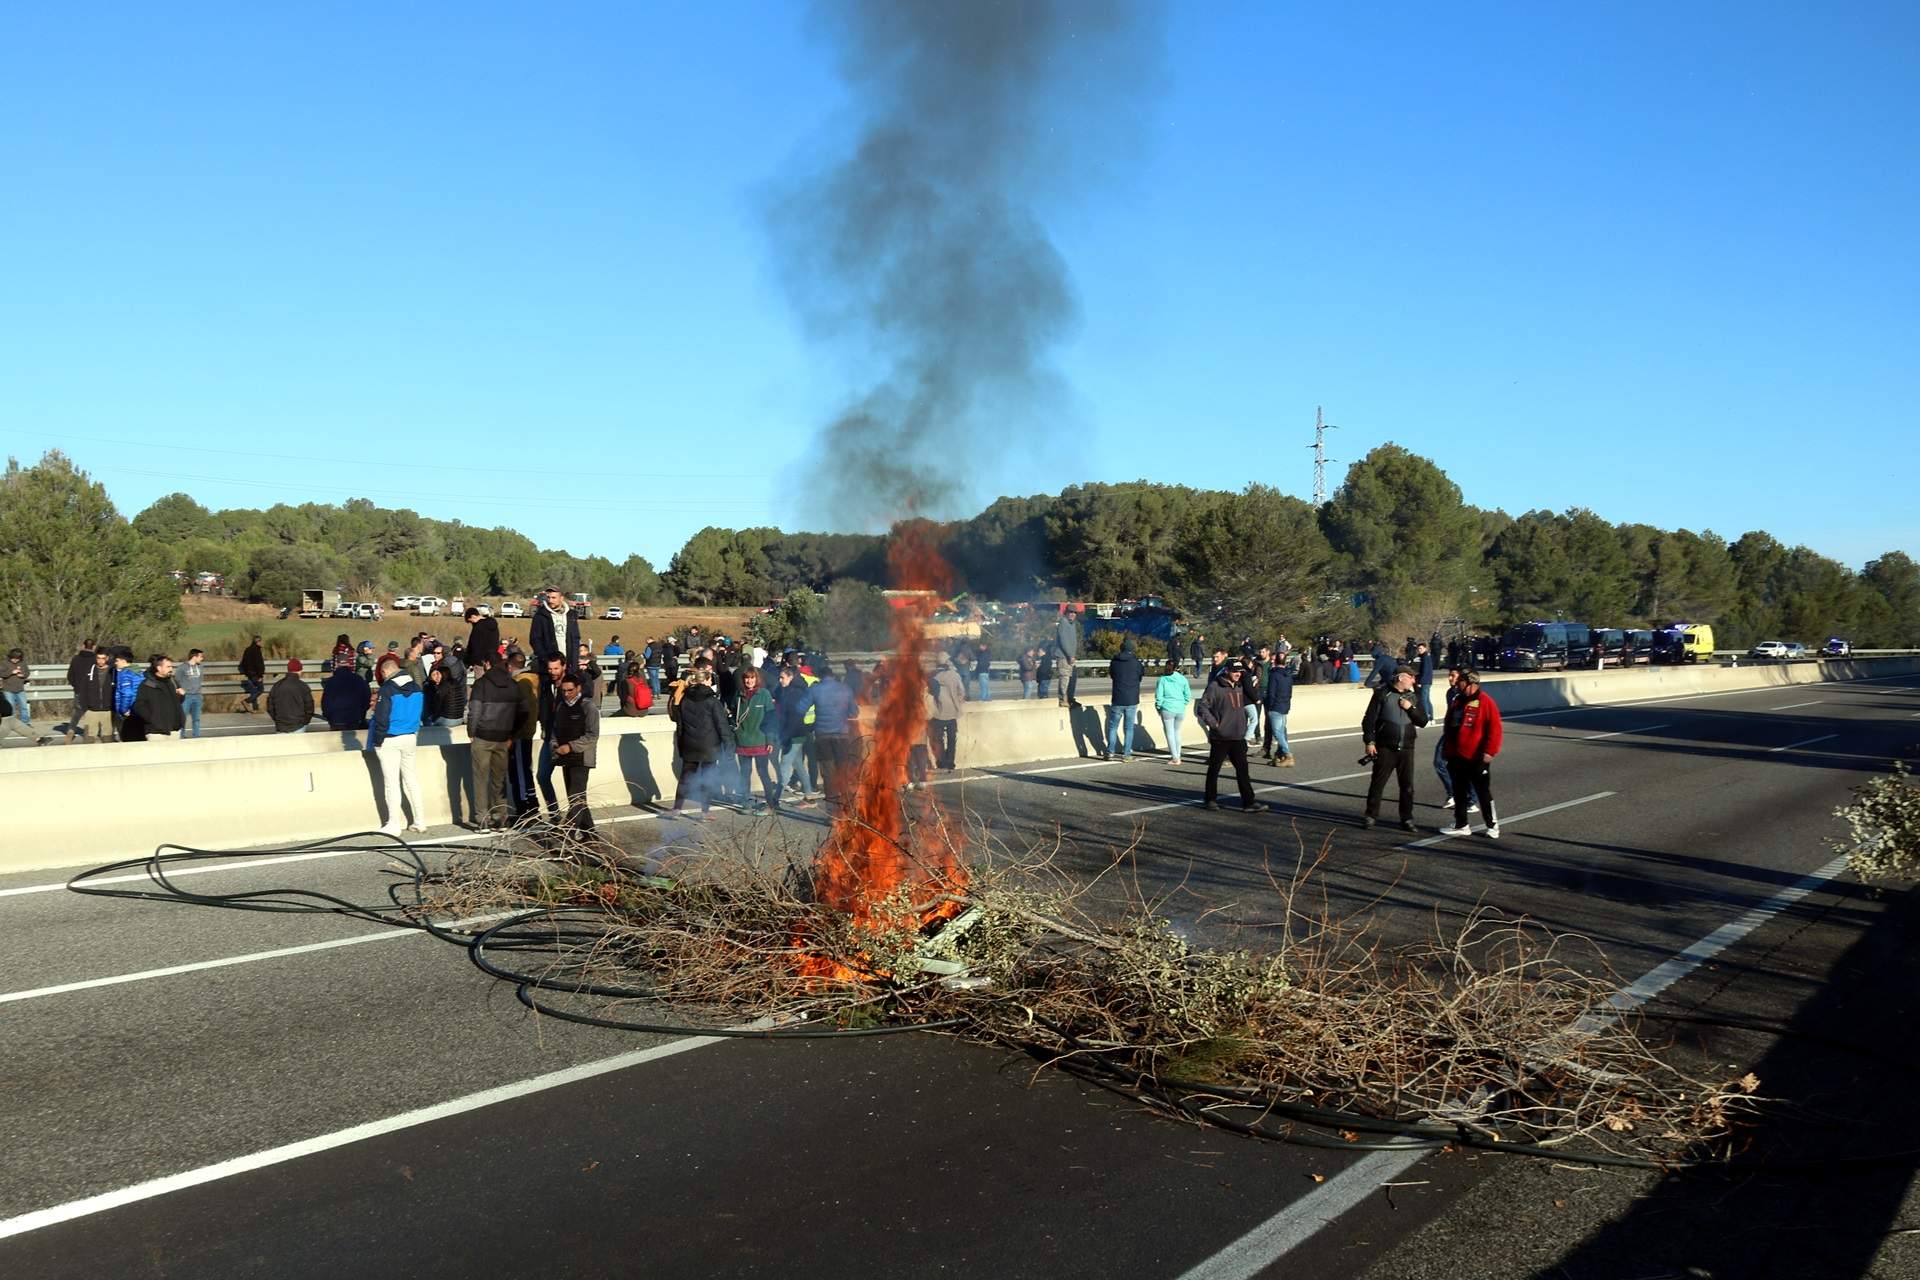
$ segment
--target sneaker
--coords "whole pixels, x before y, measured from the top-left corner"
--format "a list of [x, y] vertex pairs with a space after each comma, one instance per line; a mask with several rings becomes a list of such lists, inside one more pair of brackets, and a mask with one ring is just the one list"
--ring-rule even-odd
[[417, 823], [412, 823], [406, 829], [406, 831], [425, 834], [428, 830], [427, 826]]
[[394, 837], [399, 837], [402, 833], [402, 828], [397, 824], [387, 824], [377, 829], [381, 834]]
[[1201, 807], [1206, 810], [1215, 811], [1219, 810], [1221, 805], [1216, 801], [1203, 801]]
[[1444, 827], [1437, 829], [1442, 836], [1466, 836], [1471, 834], [1471, 828], [1464, 825]]
[[1418, 829], [1415, 823], [1410, 820], [1402, 820], [1399, 825], [1402, 830], [1409, 833], [1416, 832]]
[[1363, 816], [1360, 821], [1360, 827], [1364, 830], [1374, 828], [1376, 820], [1371, 816]]
[[1265, 802], [1254, 801], [1256, 802], [1243, 807], [1243, 812], [1251, 814], [1255, 814], [1267, 811], [1269, 807]]
[[1482, 833], [1486, 838], [1493, 839], [1498, 839], [1500, 836], [1500, 830], [1497, 823], [1485, 828]]
[[470, 828], [470, 833], [479, 836], [486, 836], [495, 834], [495, 828], [485, 825], [480, 825]]
[[1123, 763], [1132, 763], [1134, 759], [1133, 754], [1122, 755], [1121, 759]]
[[1466, 812], [1470, 814], [1479, 812], [1480, 808], [1477, 801], [1470, 801], [1466, 808]]

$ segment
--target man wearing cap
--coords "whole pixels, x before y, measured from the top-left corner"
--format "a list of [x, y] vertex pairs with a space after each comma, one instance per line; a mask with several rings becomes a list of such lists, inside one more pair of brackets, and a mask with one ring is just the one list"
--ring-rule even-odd
[[529, 644], [533, 668], [545, 678], [550, 658], [558, 656], [566, 669], [573, 669], [580, 643], [578, 623], [558, 586], [547, 586], [543, 591], [529, 621]]
[[1375, 690], [1361, 724], [1366, 753], [1372, 762], [1372, 774], [1362, 823], [1363, 829], [1374, 826], [1388, 778], [1397, 776], [1400, 823], [1403, 830], [1413, 831], [1415, 745], [1418, 729], [1429, 722], [1415, 687], [1416, 674], [1411, 667], [1399, 666]]
[[373, 642], [369, 640], [363, 640], [358, 647], [353, 667], [354, 673], [371, 688], [375, 665], [375, 650]]
[[311, 689], [300, 676], [304, 666], [299, 658], [288, 659], [286, 674], [275, 683], [267, 698], [267, 711], [277, 733], [305, 733], [316, 711]]
[[1203, 806], [1211, 810], [1220, 808], [1217, 798], [1219, 776], [1224, 761], [1231, 760], [1234, 766], [1243, 810], [1250, 813], [1262, 812], [1267, 806], [1255, 799], [1248, 771], [1245, 709], [1247, 702], [1241, 683], [1245, 675], [1245, 665], [1237, 659], [1224, 662], [1196, 707], [1196, 717], [1208, 733], [1209, 751]]

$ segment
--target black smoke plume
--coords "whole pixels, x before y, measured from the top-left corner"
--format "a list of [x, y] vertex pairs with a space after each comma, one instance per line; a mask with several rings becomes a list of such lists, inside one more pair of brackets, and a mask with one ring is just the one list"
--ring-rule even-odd
[[1041, 217], [1079, 195], [1123, 150], [1155, 63], [1158, 24], [1151, 4], [1121, 0], [842, 0], [817, 7], [814, 24], [831, 40], [852, 99], [851, 115], [821, 160], [778, 187], [766, 206], [780, 277], [816, 349], [852, 363], [856, 388], [807, 454], [815, 475], [805, 505], [839, 525], [877, 528], [905, 515], [952, 515], [983, 458], [1001, 463], [1024, 438], [1058, 428], [1067, 410], [1064, 384], [1050, 356], [1078, 318], [1070, 274]]

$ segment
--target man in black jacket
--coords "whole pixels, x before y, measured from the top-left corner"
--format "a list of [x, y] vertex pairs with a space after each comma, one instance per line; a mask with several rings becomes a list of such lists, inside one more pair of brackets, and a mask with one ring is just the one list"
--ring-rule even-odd
[[239, 671], [242, 677], [242, 686], [245, 697], [244, 712], [255, 713], [261, 710], [260, 699], [265, 690], [265, 664], [260, 635], [255, 635], [239, 661]]
[[1249, 778], [1245, 729], [1245, 691], [1240, 687], [1245, 675], [1245, 665], [1236, 659], [1224, 663], [1196, 706], [1196, 718], [1208, 732], [1209, 752], [1203, 806], [1211, 810], [1220, 808], [1217, 799], [1219, 776], [1223, 763], [1231, 759], [1234, 766], [1243, 810], [1252, 813], [1263, 811], [1267, 806], [1257, 801]]
[[288, 660], [287, 672], [273, 687], [268, 696], [267, 703], [268, 714], [276, 733], [305, 733], [316, 711], [312, 691], [302, 678], [303, 664], [299, 658]]
[[566, 669], [573, 669], [580, 642], [578, 622], [559, 588], [550, 586], [545, 589], [529, 620], [529, 646], [535, 670], [546, 676], [548, 659], [558, 656]]
[[479, 674], [472, 686], [465, 713], [474, 779], [474, 814], [477, 832], [485, 833], [507, 825], [508, 814], [505, 796], [509, 749], [526, 720], [526, 709], [519, 689], [501, 660], [476, 656]]
[[1109, 759], [1118, 754], [1125, 763], [1133, 760], [1133, 744], [1144, 665], [1136, 655], [1134, 635], [1126, 634], [1120, 652], [1112, 661], [1110, 667], [1110, 700], [1106, 718], [1107, 742], [1101, 759]]
[[81, 728], [88, 740], [99, 743], [114, 742], [113, 708], [117, 675], [109, 649], [99, 648], [93, 654], [93, 664], [82, 681], [79, 690]]
[[482, 657], [498, 663], [500, 659], [501, 642], [498, 622], [477, 606], [469, 606], [464, 613], [464, 617], [470, 628], [463, 652], [466, 663], [472, 668], [477, 669]]
[[320, 703], [322, 716], [331, 729], [344, 731], [365, 730], [373, 692], [370, 683], [360, 675], [357, 663], [342, 662], [337, 664], [323, 683]]
[[72, 705], [68, 719], [63, 745], [71, 745], [77, 733], [83, 732], [82, 725], [86, 709], [84, 687], [96, 664], [94, 639], [86, 639], [70, 661], [67, 673], [67, 681], [73, 696]]
[[1398, 775], [1400, 826], [1410, 832], [1416, 829], [1413, 821], [1415, 746], [1418, 729], [1430, 721], [1415, 692], [1415, 672], [1402, 666], [1386, 682], [1374, 690], [1361, 726], [1367, 754], [1372, 760], [1372, 773], [1362, 828], [1371, 828], [1375, 823], [1388, 776]]
[[123, 723], [123, 741], [141, 741], [169, 737], [180, 730], [182, 724], [181, 697], [173, 678], [173, 661], [167, 655], [155, 654], [137, 692], [132, 706]]

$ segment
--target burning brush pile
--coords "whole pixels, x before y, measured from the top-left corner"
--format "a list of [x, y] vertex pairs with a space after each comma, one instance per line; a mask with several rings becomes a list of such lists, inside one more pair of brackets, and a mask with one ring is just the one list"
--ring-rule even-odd
[[905, 781], [925, 723], [919, 619], [902, 615], [893, 674], [873, 715], [860, 774], [840, 789], [828, 834], [776, 819], [745, 823], [639, 870], [603, 843], [510, 837], [498, 854], [463, 853], [423, 885], [423, 907], [438, 919], [510, 914], [473, 941], [482, 968], [516, 983], [529, 1006], [559, 1016], [640, 1029], [818, 1036], [932, 1028], [1012, 1047], [1168, 1109], [1271, 1136], [1326, 1131], [1332, 1141], [1377, 1140], [1377, 1135], [1493, 1145], [1568, 1158], [1682, 1163], [1728, 1140], [1758, 1081], [1722, 1084], [1687, 1076], [1641, 1039], [1637, 1023], [1608, 1005], [1619, 984], [1572, 940], [1485, 914], [1427, 945], [1387, 950], [1361, 929], [1300, 905], [1317, 859], [1269, 876], [1278, 908], [1264, 950], [1198, 946], [1165, 917], [1162, 905], [1124, 891], [1127, 855], [1087, 883], [1060, 870], [1057, 847], [1014, 849]]

